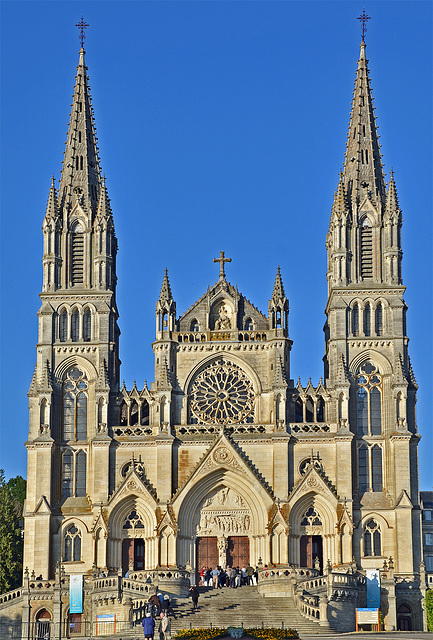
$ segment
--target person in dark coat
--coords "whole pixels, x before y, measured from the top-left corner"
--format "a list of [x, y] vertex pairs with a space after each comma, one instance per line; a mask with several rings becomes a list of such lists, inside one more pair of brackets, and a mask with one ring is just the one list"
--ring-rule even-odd
[[155, 622], [150, 613], [146, 613], [146, 615], [142, 622], [145, 640], [153, 640], [155, 627]]
[[155, 615], [159, 615], [160, 609], [160, 600], [157, 594], [155, 593], [149, 598], [148, 602], [152, 603], [154, 605], [155, 609]]
[[199, 593], [196, 587], [192, 586], [189, 590], [189, 595], [192, 599], [193, 603], [193, 609], [194, 611], [198, 611], [198, 603]]

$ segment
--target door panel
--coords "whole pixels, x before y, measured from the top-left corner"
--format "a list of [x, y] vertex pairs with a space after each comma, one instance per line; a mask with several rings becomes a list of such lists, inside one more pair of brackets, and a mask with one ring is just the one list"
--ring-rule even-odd
[[231, 567], [237, 567], [248, 566], [250, 562], [249, 537], [245, 536], [234, 536], [232, 537], [228, 537], [227, 564]]
[[199, 537], [196, 541], [196, 552], [197, 562], [196, 566], [199, 573], [202, 567], [211, 568], [215, 568], [218, 564], [218, 560], [217, 537]]

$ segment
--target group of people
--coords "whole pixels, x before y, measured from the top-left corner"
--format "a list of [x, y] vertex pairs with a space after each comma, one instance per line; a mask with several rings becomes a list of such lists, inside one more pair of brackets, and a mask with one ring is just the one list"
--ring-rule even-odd
[[169, 617], [169, 613], [173, 613], [169, 596], [167, 594], [163, 596], [156, 588], [146, 604], [145, 611], [145, 616], [142, 622], [145, 640], [153, 640], [155, 635], [156, 619], [159, 619], [158, 631], [159, 635], [159, 640], [170, 640], [171, 636], [171, 625]]
[[220, 565], [213, 568], [202, 567], [200, 574], [200, 582], [202, 586], [208, 587], [219, 588], [226, 587], [235, 588], [246, 585], [257, 585], [258, 572], [258, 568], [253, 568], [250, 564], [246, 567], [227, 567], [224, 570]]

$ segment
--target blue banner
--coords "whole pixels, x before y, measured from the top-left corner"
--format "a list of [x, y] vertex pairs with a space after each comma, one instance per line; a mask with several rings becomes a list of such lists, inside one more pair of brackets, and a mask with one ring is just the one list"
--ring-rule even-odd
[[69, 603], [70, 607], [69, 609], [70, 613], [83, 613], [83, 575], [70, 575], [70, 586]]
[[372, 570], [368, 569], [370, 570], [366, 570], [367, 596], [367, 607], [376, 609], [380, 608], [380, 571], [376, 569]]

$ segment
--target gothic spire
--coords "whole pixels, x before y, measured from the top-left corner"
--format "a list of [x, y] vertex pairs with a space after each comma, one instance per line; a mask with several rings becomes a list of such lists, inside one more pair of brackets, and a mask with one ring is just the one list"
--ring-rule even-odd
[[281, 301], [285, 299], [285, 295], [284, 288], [280, 272], [280, 266], [278, 266], [272, 295], [272, 300], [275, 302]]
[[97, 217], [103, 220], [110, 221], [112, 225], [113, 223], [111, 205], [106, 186], [105, 175], [101, 181], [100, 192], [97, 207]]
[[357, 204], [367, 193], [378, 210], [385, 204], [385, 186], [383, 168], [381, 158], [379, 140], [374, 112], [373, 100], [367, 63], [365, 41], [361, 43], [353, 97], [343, 175], [346, 192], [352, 200], [353, 205]]
[[85, 210], [93, 217], [99, 197], [101, 181], [97, 143], [87, 70], [85, 63], [85, 52], [81, 47], [79, 58], [67, 139], [60, 184], [60, 204], [69, 208], [77, 199]]
[[159, 299], [159, 301], [162, 306], [167, 302], [171, 302], [173, 299], [170, 284], [168, 277], [168, 272], [166, 267]]
[[394, 178], [393, 169], [390, 173], [390, 178], [388, 186], [386, 205], [386, 211], [388, 216], [395, 219], [396, 222], [400, 221], [401, 213], [398, 200], [395, 182]]
[[58, 216], [58, 207], [57, 194], [55, 186], [55, 180], [53, 175], [52, 179], [49, 194], [46, 211], [45, 219], [48, 221], [49, 219], [56, 220]]

